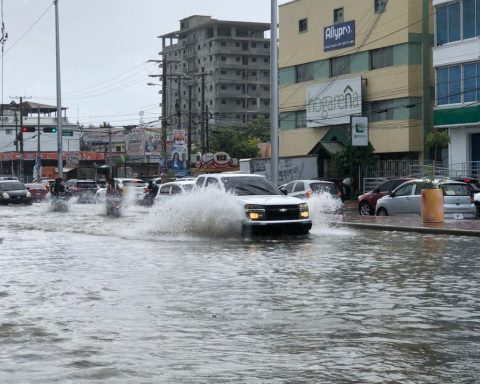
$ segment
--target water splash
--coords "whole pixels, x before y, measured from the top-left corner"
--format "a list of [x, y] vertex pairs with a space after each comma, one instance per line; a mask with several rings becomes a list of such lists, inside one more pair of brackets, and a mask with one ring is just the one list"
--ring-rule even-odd
[[150, 233], [154, 235], [160, 235], [164, 234], [173, 235], [196, 235], [214, 237], [236, 237], [240, 236], [242, 228], [242, 221], [244, 217], [244, 213], [242, 205], [237, 198], [232, 195], [219, 190], [215, 188], [210, 189], [208, 188], [204, 190], [199, 190], [192, 193], [170, 197], [157, 201], [153, 207], [151, 213], [146, 221], [141, 226]]

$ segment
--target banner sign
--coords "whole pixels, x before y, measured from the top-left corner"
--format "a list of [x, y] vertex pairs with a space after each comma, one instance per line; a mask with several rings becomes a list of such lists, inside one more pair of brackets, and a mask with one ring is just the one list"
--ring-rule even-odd
[[346, 22], [338, 23], [324, 28], [324, 52], [340, 49], [347, 47], [354, 46], [355, 44], [355, 20]]
[[369, 137], [368, 128], [368, 117], [360, 116], [351, 116], [351, 128], [352, 146], [368, 146]]
[[361, 77], [355, 77], [353, 78], [344, 79], [315, 84], [307, 88], [307, 98], [306, 102], [307, 106], [307, 127], [311, 127], [326, 126], [342, 124], [349, 124], [351, 115], [362, 115], [362, 98]]

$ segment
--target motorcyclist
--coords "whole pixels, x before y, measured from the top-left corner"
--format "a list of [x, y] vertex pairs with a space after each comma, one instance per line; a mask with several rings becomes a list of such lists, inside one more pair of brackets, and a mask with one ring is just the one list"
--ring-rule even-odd
[[158, 185], [157, 185], [151, 181], [149, 181], [147, 186], [145, 189], [145, 200], [148, 204], [152, 205], [157, 194], [159, 189]]
[[62, 178], [56, 178], [54, 183], [50, 188], [50, 192], [53, 196], [57, 197], [64, 194], [65, 192], [65, 185], [64, 187]]
[[106, 192], [107, 198], [110, 197], [121, 197], [122, 193], [122, 190], [120, 186], [115, 181], [113, 178], [109, 178], [107, 181], [107, 187]]

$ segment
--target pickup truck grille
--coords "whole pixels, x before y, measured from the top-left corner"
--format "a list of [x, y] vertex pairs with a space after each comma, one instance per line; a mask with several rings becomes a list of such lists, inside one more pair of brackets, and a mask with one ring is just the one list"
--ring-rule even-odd
[[299, 210], [298, 206], [294, 206], [290, 205], [291, 206], [265, 206], [265, 215], [267, 221], [284, 220], [295, 220], [299, 219]]

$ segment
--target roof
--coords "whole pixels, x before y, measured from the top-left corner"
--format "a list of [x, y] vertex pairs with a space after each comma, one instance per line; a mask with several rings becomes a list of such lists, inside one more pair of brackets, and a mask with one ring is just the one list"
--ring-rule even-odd
[[[36, 103], [28, 101], [24, 101], [23, 103], [22, 101], [22, 108], [26, 108], [31, 110], [36, 111], [40, 108], [40, 112], [56, 112], [57, 110], [57, 106], [48, 105], [44, 104]], [[67, 108], [62, 106], [62, 110], [66, 110]]]
[[192, 28], [187, 28], [175, 31], [162, 35], [156, 36], [159, 38], [177, 38], [181, 34], [187, 33], [201, 28], [204, 28], [210, 25], [220, 24], [233, 25], [247, 27], [264, 31], [270, 30], [270, 23], [256, 22], [237, 21], [225, 20], [211, 19], [203, 23], [200, 23], [191, 27]]

